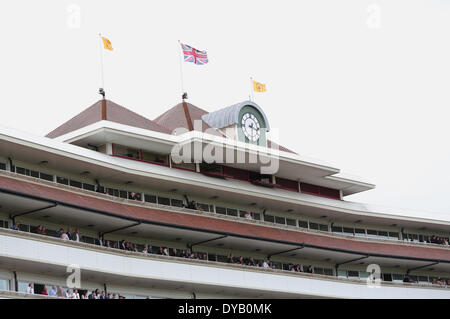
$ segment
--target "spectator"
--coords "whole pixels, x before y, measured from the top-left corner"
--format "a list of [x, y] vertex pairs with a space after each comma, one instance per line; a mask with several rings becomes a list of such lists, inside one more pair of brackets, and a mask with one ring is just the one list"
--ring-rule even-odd
[[138, 250], [136, 244], [134, 243], [132, 247], [132, 251], [137, 252], [138, 252]]
[[111, 294], [109, 293], [108, 292], [106, 300], [107, 299], [111, 299]]
[[105, 247], [112, 248], [111, 244], [109, 240], [107, 240], [105, 244]]
[[235, 261], [234, 254], [232, 253], [230, 253], [228, 257], [228, 258], [227, 262], [230, 263], [235, 263]]
[[89, 295], [87, 289], [85, 292], [81, 297], [81, 299], [89, 299]]
[[73, 295], [70, 289], [67, 289], [66, 293], [65, 295], [67, 299], [72, 299], [73, 297]]
[[113, 293], [112, 299], [117, 299], [117, 297], [115, 293]]
[[270, 268], [270, 260], [266, 259], [268, 260], [264, 261], [263, 266], [263, 268]]
[[99, 298], [100, 299], [107, 299], [106, 296], [105, 290], [104, 292], [103, 290]]
[[47, 231], [45, 226], [43, 226], [42, 229], [42, 233], [40, 234], [44, 235], [47, 235]]
[[42, 226], [40, 225], [38, 225], [36, 229], [36, 233], [38, 234], [42, 234]]
[[126, 241], [124, 240], [122, 240], [120, 244], [120, 249], [122, 250], [126, 250]]
[[55, 285], [53, 285], [51, 290], [50, 291], [49, 296], [56, 296], [57, 294], [57, 290]]
[[152, 254], [154, 253], [151, 245], [148, 245], [147, 253]]
[[34, 294], [34, 287], [33, 283], [29, 283], [29, 284], [26, 291], [28, 294]]
[[60, 228], [59, 232], [60, 238], [64, 240], [68, 240], [69, 239], [66, 233], [65, 233], [63, 228]]
[[69, 240], [72, 240], [72, 237], [71, 228], [69, 227], [66, 233]]
[[48, 289], [44, 286], [43, 290], [41, 294], [44, 295], [48, 295], [47, 290]]
[[169, 256], [169, 252], [167, 247], [166, 246], [163, 250], [163, 255], [168, 256]]
[[252, 214], [248, 211], [247, 211], [245, 215], [245, 218], [248, 219], [252, 220], [253, 218]]
[[60, 286], [57, 292], [57, 297], [64, 297], [64, 294], [62, 286], [61, 288]]
[[256, 266], [255, 261], [254, 262], [253, 257], [250, 257], [248, 263], [249, 266]]
[[73, 240], [77, 242], [80, 242], [80, 238], [79, 229], [77, 228], [76, 227], [74, 236]]
[[104, 246], [103, 237], [104, 236], [100, 234], [98, 238], [98, 245], [103, 246]]
[[19, 228], [20, 224], [21, 223], [17, 222], [10, 228], [13, 230], [17, 230], [18, 232]]
[[73, 293], [73, 297], [71, 298], [76, 299], [80, 299], [80, 297], [79, 293], [77, 289], [75, 289]]

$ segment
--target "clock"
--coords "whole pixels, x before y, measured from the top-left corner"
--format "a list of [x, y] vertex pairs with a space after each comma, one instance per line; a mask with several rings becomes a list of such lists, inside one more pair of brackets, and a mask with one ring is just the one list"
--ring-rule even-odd
[[243, 132], [245, 136], [246, 137], [247, 137], [249, 141], [256, 142], [260, 137], [260, 124], [258, 120], [253, 114], [249, 113], [245, 113], [242, 117], [241, 123]]

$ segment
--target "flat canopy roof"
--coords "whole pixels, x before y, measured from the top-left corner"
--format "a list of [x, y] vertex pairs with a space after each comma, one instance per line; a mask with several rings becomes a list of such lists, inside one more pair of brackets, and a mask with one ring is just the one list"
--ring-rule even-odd
[[10, 211], [12, 216], [16, 215], [18, 219], [26, 214], [37, 220], [94, 229], [102, 233], [114, 232], [119, 235], [128, 236], [126, 235], [145, 237], [149, 240], [165, 240], [175, 242], [181, 242], [197, 246], [202, 243], [207, 246], [233, 250], [246, 250], [250, 253], [257, 251], [262, 254], [290, 256], [294, 253], [302, 258], [320, 261], [326, 261], [335, 264], [344, 264], [377, 263], [382, 266], [389, 267], [399, 267], [410, 269], [426, 266], [432, 264], [433, 271], [450, 271], [450, 259], [425, 258], [387, 254], [369, 253], [360, 251], [334, 248], [330, 245], [318, 245], [266, 238], [256, 237], [250, 234], [246, 235], [224, 231], [212, 230], [199, 227], [185, 226], [168, 222], [159, 222], [125, 215], [121, 216], [107, 211], [98, 210], [49, 199], [40, 198], [27, 194], [21, 194], [0, 189], [0, 201], [2, 205], [2, 210]]

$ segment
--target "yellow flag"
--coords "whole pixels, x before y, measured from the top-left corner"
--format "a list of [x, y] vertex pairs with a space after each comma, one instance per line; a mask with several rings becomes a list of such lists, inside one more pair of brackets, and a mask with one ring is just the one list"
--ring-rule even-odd
[[105, 49], [110, 50], [112, 51], [113, 49], [111, 42], [107, 38], [103, 37], [102, 38], [104, 46]]
[[266, 92], [266, 85], [255, 81], [253, 81], [253, 85], [254, 91], [259, 92]]

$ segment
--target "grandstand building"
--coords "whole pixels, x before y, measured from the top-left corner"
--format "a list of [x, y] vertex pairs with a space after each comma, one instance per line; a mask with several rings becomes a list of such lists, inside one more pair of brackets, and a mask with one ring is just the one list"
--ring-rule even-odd
[[[151, 121], [111, 101], [102, 99], [43, 137], [0, 126], [0, 298], [55, 298], [41, 295], [44, 288], [49, 292], [54, 285], [66, 292], [70, 285], [68, 278], [78, 266], [80, 279], [76, 286], [81, 296], [96, 289], [131, 298], [450, 298], [450, 218], [442, 214], [424, 214], [347, 201], [346, 196], [373, 189], [374, 184], [348, 176], [328, 163], [305, 157], [271, 141], [269, 120], [260, 106], [248, 100], [210, 113], [184, 101]], [[34, 284], [34, 295], [26, 292], [30, 283]], [[220, 158], [218, 149], [231, 156]], [[70, 229], [70, 239], [60, 238]], [[77, 228], [79, 241], [75, 240]]]

